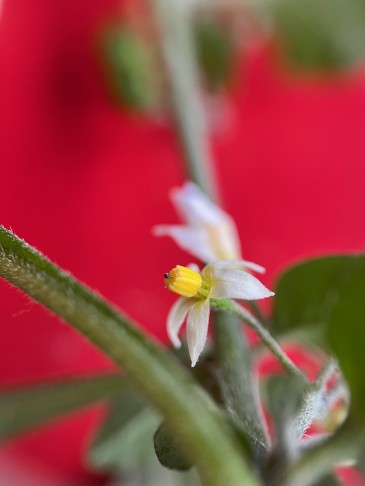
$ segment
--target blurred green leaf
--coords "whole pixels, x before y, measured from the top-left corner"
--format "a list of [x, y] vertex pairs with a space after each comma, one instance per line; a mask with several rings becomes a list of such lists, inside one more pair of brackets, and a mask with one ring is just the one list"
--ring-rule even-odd
[[155, 108], [158, 101], [159, 92], [157, 79], [159, 71], [157, 65], [155, 65], [151, 48], [147, 44], [140, 35], [127, 29], [115, 28], [110, 28], [105, 34], [102, 45], [102, 54], [104, 67], [111, 92], [117, 102], [132, 109], [145, 111]]
[[111, 404], [111, 409], [109, 415], [93, 440], [87, 454], [88, 462], [94, 467], [101, 470], [115, 470], [132, 471], [147, 465], [151, 462], [154, 455], [153, 446], [153, 435], [161, 419], [153, 410], [146, 406], [146, 402], [139, 395], [132, 391], [117, 398]]
[[313, 342], [324, 344], [324, 329], [333, 310], [347, 284], [360, 267], [364, 266], [365, 255], [340, 255], [307, 260], [288, 269], [280, 276], [276, 286], [276, 296], [274, 306], [274, 320], [273, 329], [276, 334], [292, 334], [299, 331], [307, 336]]
[[0, 392], [0, 439], [5, 439], [61, 415], [103, 399], [119, 394], [121, 390], [127, 387], [125, 378], [118, 374], [106, 374], [84, 378], [72, 379], [45, 384], [29, 386]]
[[221, 26], [217, 21], [200, 19], [196, 21], [194, 30], [199, 63], [209, 88], [213, 91], [226, 86], [231, 79], [233, 68], [233, 61], [235, 48], [231, 31], [227, 27]]
[[318, 69], [324, 71], [332, 71], [346, 68], [364, 60], [365, 56], [365, 3], [361, 0], [275, 0], [270, 3], [284, 51], [297, 68], [306, 69]]
[[327, 475], [320, 480], [314, 483], [313, 486], [341, 486], [342, 483], [341, 483], [335, 475], [330, 474], [328, 475]]
[[156, 431], [154, 435], [154, 446], [156, 455], [161, 465], [169, 469], [184, 471], [190, 469], [192, 466], [191, 462], [185, 458], [181, 451], [181, 447], [168, 429], [165, 423], [162, 423]]
[[126, 473], [121, 471], [116, 478], [114, 474], [113, 486], [195, 486], [203, 486], [197, 474], [196, 469], [183, 472], [170, 470], [164, 467], [159, 463], [155, 454], [153, 454], [153, 462], [148, 464], [147, 466], [142, 466], [137, 470]]
[[327, 331], [327, 336], [331, 347], [338, 359], [342, 370], [350, 387], [351, 393], [351, 412], [358, 419], [364, 421], [365, 417], [365, 382], [364, 378], [365, 362], [365, 260], [362, 258], [344, 289], [342, 289], [340, 297], [331, 314]]

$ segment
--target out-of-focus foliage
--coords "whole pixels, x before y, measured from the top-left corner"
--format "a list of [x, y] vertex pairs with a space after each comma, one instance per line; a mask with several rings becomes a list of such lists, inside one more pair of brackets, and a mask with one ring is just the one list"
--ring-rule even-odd
[[108, 417], [100, 428], [89, 449], [88, 454], [88, 460], [93, 467], [102, 470], [114, 470], [119, 469], [125, 471], [132, 471], [138, 469], [138, 467], [147, 465], [153, 459], [153, 451], [152, 442], [153, 434], [160, 421], [159, 416], [150, 409], [142, 398], [133, 391], [130, 390], [111, 403], [111, 409]]
[[361, 0], [275, 0], [269, 4], [276, 23], [276, 33], [281, 40], [282, 49], [297, 69], [309, 70], [332, 71], [346, 69], [365, 59], [365, 3]]
[[358, 262], [356, 269], [349, 278], [346, 286], [342, 291], [337, 302], [331, 314], [327, 331], [328, 340], [340, 363], [341, 368], [350, 387], [351, 391], [351, 412], [357, 420], [365, 422], [365, 382], [364, 377], [365, 361], [365, 261], [362, 257]]
[[309, 331], [312, 339], [318, 344], [334, 352], [351, 390], [351, 413], [363, 422], [365, 418], [365, 383], [362, 372], [365, 368], [365, 354], [364, 350], [365, 336], [365, 255], [350, 255], [348, 256], [327, 257], [306, 261], [287, 270], [278, 281], [274, 313], [274, 321], [277, 332], [286, 334], [303, 329]]
[[[300, 71], [333, 73], [345, 71], [358, 65], [365, 60], [365, 3], [361, 0], [272, 0], [268, 2], [261, 2], [244, 5], [238, 2], [227, 5], [216, 1], [213, 6], [203, 2], [191, 5], [192, 12], [191, 19], [197, 57], [205, 90], [214, 94], [229, 86], [234, 78], [237, 59], [244, 54], [245, 47], [249, 49], [252, 39], [264, 42], [278, 42], [285, 62]], [[102, 36], [101, 56], [108, 85], [113, 97], [117, 103], [137, 111], [151, 112], [166, 106], [166, 98], [163, 87], [166, 86], [166, 78], [159, 54], [159, 38], [153, 25], [153, 20], [135, 25], [136, 18], [128, 24], [128, 18], [123, 21], [123, 27], [118, 25], [110, 26]], [[246, 30], [256, 32], [253, 36], [247, 34]]]
[[289, 268], [282, 274], [277, 283], [274, 310], [275, 333], [282, 334], [305, 333], [313, 342], [324, 344], [324, 332], [334, 308], [348, 284], [365, 263], [365, 255], [342, 255], [311, 259]]
[[232, 32], [227, 25], [221, 25], [217, 22], [213, 20], [206, 20], [202, 19], [196, 22], [194, 30], [198, 56], [198, 58], [204, 79], [207, 85], [208, 89], [214, 91], [227, 86], [232, 78], [233, 73], [235, 49]]
[[146, 40], [135, 32], [128, 28], [113, 27], [103, 33], [101, 45], [101, 55], [103, 67], [106, 77], [108, 87], [114, 100], [119, 104], [121, 103], [128, 108], [138, 111], [150, 111], [156, 108], [160, 102], [161, 88], [160, 84], [161, 78], [161, 72], [159, 68], [155, 54], [155, 50], [148, 44]]
[[0, 438], [2, 440], [25, 431], [61, 415], [83, 407], [118, 394], [124, 389], [127, 394], [127, 386], [125, 378], [118, 374], [106, 374], [58, 381], [51, 383], [45, 383], [37, 385], [30, 385], [8, 390], [0, 391]]

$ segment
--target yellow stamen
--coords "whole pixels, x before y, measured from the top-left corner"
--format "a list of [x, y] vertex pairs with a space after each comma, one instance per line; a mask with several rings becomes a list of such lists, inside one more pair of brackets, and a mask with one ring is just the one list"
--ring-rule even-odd
[[200, 273], [188, 268], [178, 265], [163, 276], [166, 288], [176, 293], [185, 297], [194, 297], [203, 298], [207, 297], [209, 293], [204, 283]]

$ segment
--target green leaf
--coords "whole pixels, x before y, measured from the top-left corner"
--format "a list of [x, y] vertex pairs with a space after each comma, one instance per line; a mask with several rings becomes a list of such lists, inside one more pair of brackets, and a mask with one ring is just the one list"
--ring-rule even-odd
[[189, 469], [192, 467], [192, 463], [183, 455], [181, 444], [179, 444], [168, 429], [165, 423], [162, 423], [156, 431], [154, 435], [154, 447], [156, 455], [161, 465], [169, 469], [184, 471]]
[[331, 347], [338, 359], [342, 370], [350, 387], [351, 395], [351, 412], [360, 420], [365, 421], [365, 382], [364, 378], [365, 362], [365, 260], [361, 258], [361, 262], [353, 273], [345, 288], [342, 289], [341, 295], [331, 314], [327, 331], [327, 336]]
[[335, 475], [329, 474], [328, 474], [320, 480], [316, 482], [313, 486], [341, 486], [341, 483]]
[[22, 290], [68, 322], [97, 346], [128, 373], [128, 378], [143, 394], [167, 422], [174, 434], [180, 438], [186, 453], [192, 459], [197, 458], [197, 467], [202, 478], [212, 486], [235, 486], [243, 481], [248, 485], [257, 485], [257, 479], [240, 452], [239, 444], [215, 405], [212, 401], [170, 353], [155, 344], [152, 340], [142, 333], [134, 323], [105, 300], [52, 263], [41, 254], [4, 228], [0, 226], [0, 276]]
[[207, 83], [210, 89], [217, 90], [227, 86], [232, 76], [233, 70], [234, 45], [232, 32], [227, 29], [227, 26], [220, 26], [216, 20], [200, 19], [196, 21], [194, 31], [197, 48], [198, 60], [201, 67]]
[[124, 377], [117, 374], [106, 374], [82, 378], [72, 379], [51, 383], [29, 386], [0, 392], [0, 439], [5, 439], [50, 420], [58, 416], [120, 393], [127, 385]]
[[310, 342], [324, 345], [324, 330], [330, 316], [344, 289], [354, 273], [365, 263], [365, 255], [340, 255], [311, 259], [295, 265], [284, 272], [279, 279], [276, 286], [276, 296], [274, 304], [274, 318], [273, 331], [277, 334], [285, 335], [299, 333], [310, 338]]
[[344, 69], [354, 65], [363, 59], [365, 55], [365, 3], [361, 0], [275, 0], [270, 4], [276, 23], [277, 29], [282, 41], [283, 48], [289, 59], [298, 68], [303, 70], [316, 69], [323, 71], [332, 71]]
[[159, 92], [158, 67], [155, 62], [151, 47], [143, 40], [141, 36], [126, 29], [119, 28], [111, 28], [105, 32], [104, 38], [102, 44], [103, 51], [102, 53], [104, 68], [111, 93], [117, 102], [123, 105], [138, 111], [145, 111], [150, 110], [156, 107], [158, 103]]
[[110, 413], [93, 440], [87, 454], [88, 462], [94, 467], [101, 470], [113, 470], [134, 471], [151, 463], [154, 454], [153, 449], [153, 434], [161, 419], [156, 413], [146, 406], [146, 402], [139, 395], [132, 391], [117, 398], [112, 401]]

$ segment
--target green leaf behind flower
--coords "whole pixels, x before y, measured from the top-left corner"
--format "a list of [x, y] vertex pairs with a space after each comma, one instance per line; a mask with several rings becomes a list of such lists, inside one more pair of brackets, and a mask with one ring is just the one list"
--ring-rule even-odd
[[271, 9], [284, 52], [297, 69], [304, 70], [315, 70], [331, 72], [338, 71], [348, 68], [365, 59], [365, 3], [361, 0], [275, 0], [269, 4], [268, 8]]
[[87, 453], [87, 460], [90, 465], [97, 469], [108, 471], [121, 470], [125, 472], [134, 471], [151, 463], [154, 455], [153, 446], [153, 434], [161, 419], [146, 403], [138, 394], [132, 390], [112, 400], [109, 415], [97, 433], [92, 442]]
[[336, 304], [339, 300], [347, 285], [362, 267], [365, 261], [365, 255], [340, 255], [312, 259], [304, 261], [289, 268], [282, 274], [277, 282], [273, 316], [273, 329], [276, 334], [285, 335], [292, 335], [298, 333], [309, 338], [309, 342], [325, 345], [326, 341], [324, 334], [324, 330]]
[[106, 374], [102, 375], [58, 381], [51, 383], [45, 383], [38, 385], [30, 385], [0, 392], [0, 439], [3, 440], [64, 414], [118, 394], [127, 387], [125, 378], [119, 374]]

